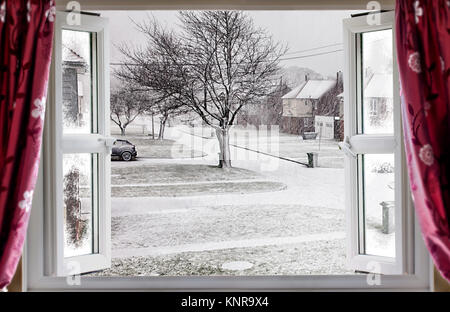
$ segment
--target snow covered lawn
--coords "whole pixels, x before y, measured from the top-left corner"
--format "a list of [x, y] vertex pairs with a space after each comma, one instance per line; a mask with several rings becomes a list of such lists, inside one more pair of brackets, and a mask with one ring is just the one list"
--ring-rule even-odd
[[[274, 157], [232, 146], [232, 152], [236, 157], [234, 168], [227, 170], [217, 168], [217, 139], [186, 134], [186, 129], [169, 128], [166, 133], [173, 143], [163, 141], [161, 146], [183, 145], [182, 150], [201, 150], [206, 156], [190, 158], [146, 158], [131, 162], [112, 162], [112, 254], [113, 258], [112, 267], [106, 271], [90, 274], [96, 276], [127, 276], [232, 275], [291, 275], [314, 274], [340, 274], [353, 273], [346, 268], [344, 180], [344, 171], [341, 167], [342, 157], [334, 141], [321, 141], [320, 152], [331, 168], [322, 167], [313, 169]], [[394, 240], [392, 234], [381, 234], [381, 210], [378, 202], [385, 199], [383, 190], [381, 198], [374, 198], [372, 207], [367, 211], [370, 246], [388, 249]], [[280, 154], [301, 160], [302, 155], [319, 149], [317, 141], [302, 141], [296, 136], [281, 134], [280, 139]], [[375, 191], [389, 184], [390, 176], [373, 173], [376, 178], [370, 182]], [[232, 270], [236, 262], [243, 264], [243, 270]], [[136, 138], [134, 142], [139, 150], [140, 139]], [[272, 163], [269, 171], [262, 163]], [[243, 145], [245, 141], [237, 140], [237, 145]], [[264, 151], [264, 146], [258, 146], [259, 151]]]
[[111, 191], [112, 197], [169, 197], [192, 196], [207, 194], [224, 194], [237, 193], [244, 194], [249, 193], [268, 192], [282, 190], [286, 188], [285, 184], [278, 182], [265, 181], [237, 182], [232, 182], [228, 181], [224, 182], [220, 181], [205, 183], [188, 183], [176, 184], [156, 185], [152, 184], [146, 185], [130, 185], [112, 186]]
[[[298, 205], [241, 205], [237, 204], [224, 206], [218, 205], [212, 205], [172, 210], [168, 209], [159, 210], [148, 206], [148, 213], [112, 217], [112, 241], [113, 255], [118, 254], [124, 255], [127, 248], [146, 248], [151, 247], [155, 249], [170, 246], [179, 246], [197, 244], [206, 244], [210, 242], [221, 242], [239, 240], [261, 239], [266, 240], [270, 245], [270, 239], [280, 237], [295, 237], [312, 234], [344, 232], [344, 214], [339, 210]], [[222, 247], [226, 247], [224, 243]]]
[[[102, 272], [91, 274], [91, 276], [209, 276], [213, 275], [218, 276], [243, 275], [251, 276], [258, 275], [283, 275], [336, 274], [350, 274], [355, 273], [345, 268], [345, 239], [340, 238], [333, 240], [318, 240], [311, 242], [264, 246], [214, 250], [210, 251], [177, 253], [157, 256], [141, 256], [113, 259], [111, 268]], [[251, 268], [243, 270], [224, 270], [223, 265], [233, 261], [244, 261], [253, 264]]]
[[[307, 153], [314, 152], [318, 154], [318, 158], [319, 166], [323, 168], [343, 168], [344, 158], [343, 152], [339, 150], [338, 141], [326, 139], [304, 140], [298, 135], [280, 133], [275, 131], [269, 132], [263, 126], [259, 131], [252, 127], [246, 127], [234, 126], [230, 131], [230, 144], [235, 147], [248, 148], [252, 150], [270, 154], [277, 157], [281, 157], [296, 160], [302, 162], [307, 163]], [[206, 140], [216, 140], [215, 136], [204, 136], [208, 131], [199, 127], [195, 128], [185, 127], [179, 127], [181, 131], [203, 137]]]
[[240, 180], [261, 179], [263, 176], [255, 172], [246, 169], [238, 168], [231, 168], [224, 171], [216, 166], [197, 164], [165, 163], [135, 162], [124, 163], [112, 163], [112, 185], [141, 184], [167, 184], [215, 181], [225, 181]]
[[282, 183], [268, 180], [260, 174], [249, 170], [238, 168], [221, 169], [216, 166], [203, 165], [199, 164], [186, 164], [168, 163], [150, 164], [146, 162], [112, 163], [112, 197], [170, 197], [204, 195], [213, 194], [267, 192], [285, 189], [286, 185]]

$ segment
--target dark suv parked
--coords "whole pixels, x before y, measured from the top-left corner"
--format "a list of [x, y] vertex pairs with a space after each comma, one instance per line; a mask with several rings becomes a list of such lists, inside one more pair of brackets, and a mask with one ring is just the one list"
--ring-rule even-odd
[[117, 139], [114, 143], [113, 145], [111, 157], [120, 157], [118, 158], [124, 161], [129, 161], [133, 159], [137, 156], [137, 152], [135, 146], [130, 142], [126, 140]]

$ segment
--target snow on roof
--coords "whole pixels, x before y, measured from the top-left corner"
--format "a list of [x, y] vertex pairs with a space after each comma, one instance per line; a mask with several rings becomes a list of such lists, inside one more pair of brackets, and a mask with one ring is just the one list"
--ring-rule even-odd
[[383, 98], [392, 98], [393, 91], [392, 87], [393, 83], [393, 79], [391, 74], [374, 74], [367, 85], [364, 90], [364, 97]]
[[284, 99], [318, 99], [324, 95], [328, 91], [336, 84], [336, 80], [309, 80], [294, 89], [282, 97]]
[[283, 96], [282, 95], [282, 99], [291, 99], [296, 98], [298, 94], [301, 90], [305, 84], [306, 83], [302, 83], [302, 84], [296, 87], [289, 92]]
[[318, 99], [321, 97], [328, 91], [336, 84], [336, 80], [308, 80], [306, 84], [299, 94], [298, 94], [297, 98], [302, 99]]
[[63, 45], [62, 57], [64, 62], [79, 63], [86, 63], [85, 59], [79, 54], [77, 52], [70, 48], [65, 45]]

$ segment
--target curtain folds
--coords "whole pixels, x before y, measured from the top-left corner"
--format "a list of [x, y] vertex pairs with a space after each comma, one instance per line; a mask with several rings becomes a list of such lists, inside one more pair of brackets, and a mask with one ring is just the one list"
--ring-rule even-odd
[[38, 169], [46, 99], [53, 35], [53, 30], [56, 10], [53, 0], [0, 0], [0, 289], [8, 285], [14, 274], [21, 255], [27, 227]]
[[437, 268], [446, 279], [450, 281], [450, 192], [449, 188], [450, 172], [450, 93], [449, 82], [450, 68], [450, 25], [449, 12], [450, 1], [446, 0], [421, 1], [417, 0], [397, 0], [396, 9], [396, 34], [398, 63], [400, 75], [403, 124], [408, 168], [415, 207], [425, 242]]

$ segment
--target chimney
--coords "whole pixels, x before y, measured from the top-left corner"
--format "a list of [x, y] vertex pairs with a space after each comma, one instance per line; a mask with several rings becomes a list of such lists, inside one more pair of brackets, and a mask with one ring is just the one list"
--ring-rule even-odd
[[309, 80], [309, 75], [307, 74], [305, 74], [305, 82]]
[[343, 78], [342, 73], [341, 71], [338, 71], [336, 75], [336, 79], [337, 83], [341, 82]]

